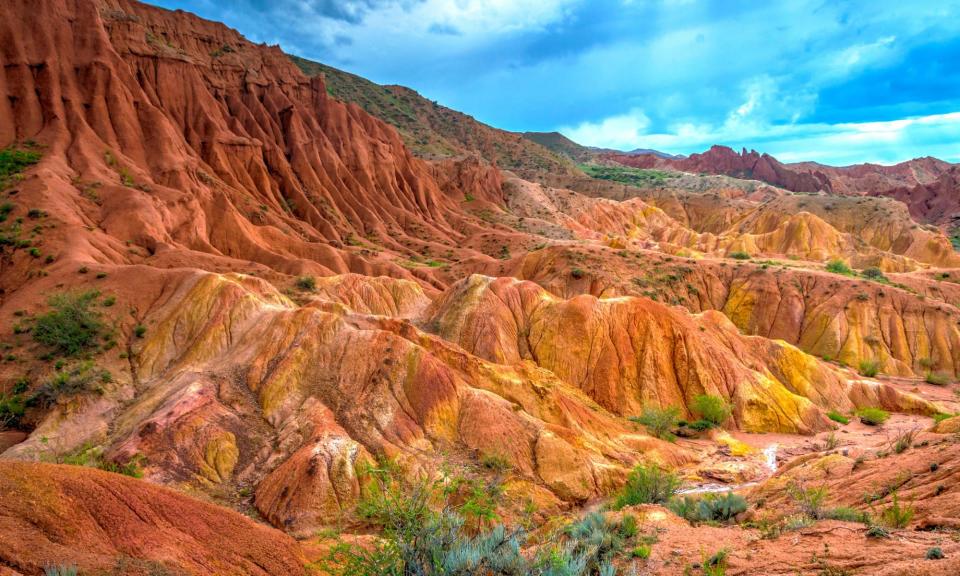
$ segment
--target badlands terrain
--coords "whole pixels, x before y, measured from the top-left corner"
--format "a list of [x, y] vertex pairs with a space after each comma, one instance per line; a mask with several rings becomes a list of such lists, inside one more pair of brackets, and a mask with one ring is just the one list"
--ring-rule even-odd
[[248, 41], [221, 24], [127, 0], [4, 0], [0, 35], [0, 575], [73, 574], [481, 574], [908, 575], [960, 573], [960, 352], [960, 255], [951, 240], [960, 187], [956, 166], [929, 157], [893, 166], [784, 164], [769, 156], [719, 147], [685, 158], [584, 148], [558, 135], [499, 131], [399, 86], [385, 86]]

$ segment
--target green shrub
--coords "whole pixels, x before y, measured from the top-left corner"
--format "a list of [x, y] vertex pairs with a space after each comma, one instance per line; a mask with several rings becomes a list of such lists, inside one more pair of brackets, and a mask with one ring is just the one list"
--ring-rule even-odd
[[0, 151], [0, 188], [5, 187], [16, 174], [18, 174], [28, 167], [39, 162], [41, 155], [38, 151], [12, 148], [7, 148]]
[[53, 349], [58, 352], [67, 356], [74, 356], [95, 346], [104, 326], [99, 313], [92, 306], [99, 293], [95, 291], [59, 294], [50, 298], [49, 304], [53, 310], [37, 317], [33, 332], [34, 340]]
[[824, 514], [823, 507], [829, 492], [826, 487], [822, 486], [809, 488], [792, 482], [788, 487], [788, 493], [800, 509], [803, 514], [810, 518], [815, 520], [822, 519]]
[[831, 420], [838, 423], [845, 425], [849, 423], [850, 419], [839, 412], [835, 410], [832, 410], [827, 413], [827, 417]]
[[571, 271], [571, 276], [575, 279], [580, 279], [584, 277], [585, 273], [582, 269], [578, 268], [573, 268]]
[[861, 275], [865, 278], [872, 280], [881, 281], [885, 281], [886, 278], [882, 271], [877, 267], [868, 267], [862, 271]]
[[828, 510], [823, 513], [823, 518], [828, 519], [851, 522], [856, 522], [868, 524], [870, 520], [869, 514], [849, 507], [839, 507]]
[[746, 511], [748, 507], [748, 503], [743, 497], [731, 492], [720, 494], [707, 494], [699, 498], [687, 496], [672, 499], [668, 504], [668, 508], [676, 514], [695, 524], [702, 522], [730, 522], [738, 515]]
[[859, 362], [859, 373], [866, 377], [875, 377], [879, 372], [880, 363], [876, 360], [870, 359], [864, 359]]
[[853, 275], [853, 271], [843, 260], [835, 259], [828, 262], [825, 267], [827, 271], [838, 274], [849, 276]]
[[652, 547], [648, 545], [640, 545], [636, 547], [630, 552], [632, 557], [645, 560], [649, 558], [652, 552]]
[[315, 291], [316, 287], [316, 280], [313, 276], [305, 275], [297, 278], [295, 282], [296, 287], [302, 290], [311, 292]]
[[642, 412], [641, 416], [629, 419], [645, 426], [650, 434], [658, 438], [672, 441], [676, 438], [671, 431], [678, 426], [680, 411], [678, 407], [670, 406], [662, 409], [655, 407], [645, 407]]
[[666, 503], [673, 497], [680, 485], [680, 481], [676, 474], [662, 469], [655, 465], [638, 465], [628, 476], [627, 480], [614, 502], [614, 508], [618, 509], [638, 504], [661, 504]]
[[932, 417], [937, 424], [947, 419], [952, 418], [956, 414], [940, 413], [935, 413]]
[[858, 410], [856, 414], [860, 419], [862, 423], [873, 426], [879, 426], [886, 422], [889, 418], [889, 413], [882, 409], [874, 407], [866, 407]]
[[700, 415], [701, 419], [711, 423], [716, 426], [722, 425], [726, 420], [730, 418], [732, 411], [730, 406], [722, 397], [711, 395], [699, 395], [694, 398], [692, 408], [694, 412]]
[[927, 372], [925, 376], [925, 382], [935, 385], [940, 386], [944, 386], [950, 383], [951, 379], [949, 375], [941, 372]]
[[56, 372], [52, 378], [40, 386], [28, 400], [27, 405], [35, 405], [46, 408], [55, 403], [62, 397], [93, 391], [93, 384], [101, 378], [102, 371], [90, 361], [85, 361], [77, 364], [68, 370]]
[[898, 434], [891, 447], [891, 449], [894, 453], [901, 454], [912, 446], [918, 430], [914, 429], [905, 431]]
[[21, 418], [25, 415], [26, 402], [21, 393], [15, 392], [11, 395], [0, 393], [0, 430], [8, 428], [16, 428], [19, 424]]
[[890, 536], [889, 531], [882, 527], [877, 525], [872, 525], [867, 529], [866, 536], [869, 538], [887, 538]]
[[898, 496], [894, 493], [892, 504], [881, 512], [881, 520], [883, 525], [892, 528], [902, 529], [908, 525], [914, 514], [914, 507], [907, 505], [901, 505], [899, 501]]
[[713, 428], [717, 426], [714, 423], [707, 420], [700, 419], [695, 421], [688, 424], [687, 426], [692, 429], [698, 432], [704, 432]]
[[932, 547], [926, 551], [925, 555], [925, 559], [930, 560], [939, 560], [945, 557], [940, 547]]
[[751, 255], [744, 251], [734, 251], [730, 253], [729, 252], [728, 257], [739, 260], [747, 260], [751, 259]]
[[147, 331], [147, 327], [141, 324], [139, 324], [134, 327], [134, 335], [138, 338], [143, 338]]

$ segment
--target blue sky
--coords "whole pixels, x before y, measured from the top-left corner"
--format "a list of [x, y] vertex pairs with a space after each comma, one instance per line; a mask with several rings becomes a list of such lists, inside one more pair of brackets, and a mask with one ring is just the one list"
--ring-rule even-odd
[[715, 143], [766, 151], [785, 161], [814, 160], [835, 165], [867, 161], [889, 163], [929, 155], [960, 163], [960, 0], [792, 0], [232, 0], [152, 0], [167, 8], [181, 8], [231, 25], [253, 41], [281, 45], [284, 50], [357, 73], [377, 82], [404, 84], [441, 103], [505, 130], [560, 131], [582, 144], [623, 149], [654, 148], [673, 153], [696, 153]]

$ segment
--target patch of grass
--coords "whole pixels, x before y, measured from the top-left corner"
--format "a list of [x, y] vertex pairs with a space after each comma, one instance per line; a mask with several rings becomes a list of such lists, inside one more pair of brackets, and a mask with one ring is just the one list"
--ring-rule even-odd
[[829, 272], [849, 276], [853, 276], [854, 274], [853, 270], [844, 261], [837, 259], [833, 259], [826, 264], [825, 269]]
[[828, 510], [823, 513], [823, 518], [835, 520], [868, 524], [870, 523], [870, 518], [869, 514], [849, 507], [837, 507]]
[[663, 469], [655, 465], [638, 465], [630, 473], [624, 486], [615, 499], [613, 506], [617, 509], [638, 504], [665, 504], [674, 496], [680, 485], [680, 478], [672, 472]]
[[98, 338], [105, 329], [100, 313], [92, 307], [99, 295], [98, 291], [86, 291], [53, 295], [48, 302], [52, 310], [37, 317], [33, 330], [34, 340], [66, 356], [75, 356], [96, 346]]
[[912, 447], [917, 434], [916, 428], [899, 433], [891, 445], [891, 451], [897, 454], [902, 453], [911, 447]]
[[887, 280], [886, 276], [883, 273], [878, 267], [870, 267], [863, 270], [861, 274], [864, 278], [875, 281], [886, 282]]
[[624, 166], [603, 166], [592, 164], [580, 165], [581, 170], [589, 176], [597, 179], [608, 180], [643, 188], [664, 186], [670, 180], [681, 176], [676, 173], [653, 169], [643, 169]]
[[865, 359], [860, 361], [858, 366], [860, 374], [866, 377], [875, 377], [879, 372], [880, 365], [878, 361], [873, 359]]
[[41, 153], [37, 150], [9, 147], [0, 151], [0, 188], [5, 188], [17, 175], [30, 166], [37, 163], [41, 158]]
[[675, 437], [672, 431], [678, 426], [680, 411], [678, 407], [670, 406], [665, 408], [649, 407], [644, 408], [642, 414], [638, 417], [633, 417], [629, 419], [643, 425], [652, 436], [670, 441], [674, 441]]
[[860, 419], [862, 423], [872, 426], [879, 426], [886, 422], [889, 418], [890, 414], [886, 411], [882, 409], [874, 407], [868, 407], [857, 410], [856, 414]]
[[728, 257], [739, 260], [751, 260], [751, 255], [744, 251], [735, 251], [728, 254]]
[[631, 550], [631, 556], [640, 559], [645, 560], [649, 558], [652, 552], [652, 547], [648, 545], [640, 545]]
[[134, 327], [134, 335], [138, 338], [143, 338], [147, 331], [147, 327], [141, 324], [139, 324]]
[[894, 492], [892, 504], [881, 512], [881, 521], [884, 526], [891, 528], [901, 529], [907, 527], [913, 517], [915, 511], [913, 507], [909, 505], [901, 505], [898, 496]]
[[949, 375], [945, 373], [939, 372], [927, 372], [925, 376], [925, 382], [935, 385], [940, 386], [944, 386], [950, 383], [951, 379]]
[[835, 410], [832, 410], [827, 413], [827, 417], [831, 420], [840, 424], [845, 425], [849, 423], [850, 419], [839, 412]]
[[724, 523], [731, 522], [735, 517], [748, 509], [748, 504], [745, 498], [731, 492], [720, 494], [707, 494], [697, 498], [687, 496], [672, 499], [667, 506], [676, 514], [684, 518], [693, 524], [704, 522], [717, 522]]

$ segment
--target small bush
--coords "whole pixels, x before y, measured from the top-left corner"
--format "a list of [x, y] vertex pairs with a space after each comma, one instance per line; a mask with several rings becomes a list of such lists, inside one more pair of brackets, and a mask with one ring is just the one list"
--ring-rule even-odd
[[832, 410], [827, 413], [827, 417], [831, 420], [840, 424], [845, 425], [849, 423], [850, 419], [839, 412], [835, 410]]
[[666, 503], [673, 497], [680, 485], [680, 481], [676, 474], [662, 469], [655, 465], [638, 465], [628, 476], [627, 481], [614, 501], [614, 507], [617, 509], [638, 504], [661, 504]]
[[729, 257], [734, 259], [741, 260], [747, 260], [751, 259], [751, 255], [744, 251], [735, 251], [728, 254]]
[[713, 428], [717, 426], [714, 423], [703, 419], [700, 419], [695, 421], [688, 424], [688, 427], [698, 432], [704, 432]]
[[858, 410], [856, 413], [862, 423], [873, 426], [879, 426], [886, 422], [889, 418], [889, 413], [882, 409], [874, 407], [869, 407]]
[[9, 148], [0, 150], [0, 188], [5, 187], [15, 175], [32, 165], [37, 163], [40, 159], [41, 155], [38, 151]]
[[942, 413], [937, 413], [932, 416], [934, 422], [939, 423], [956, 415], [953, 414]]
[[480, 465], [485, 469], [499, 473], [503, 473], [511, 469], [511, 465], [508, 459], [503, 455], [495, 453], [482, 454], [479, 460]]
[[863, 270], [861, 274], [863, 277], [872, 280], [881, 281], [885, 281], [886, 278], [882, 271], [877, 267], [870, 267]]
[[680, 411], [677, 407], [670, 406], [662, 409], [654, 407], [648, 407], [644, 408], [641, 416], [630, 419], [645, 426], [650, 434], [658, 438], [672, 441], [676, 438], [671, 431], [678, 426]]
[[584, 277], [585, 273], [582, 269], [578, 268], [573, 268], [571, 271], [571, 276], [575, 279], [580, 279]]
[[828, 519], [851, 522], [855, 522], [867, 524], [870, 520], [869, 514], [857, 510], [849, 507], [838, 507], [826, 511], [823, 515], [823, 519]]
[[668, 506], [673, 512], [694, 524], [702, 522], [730, 522], [738, 515], [746, 511], [748, 507], [747, 501], [742, 497], [731, 492], [720, 494], [707, 494], [699, 498], [695, 498], [687, 496], [671, 500]]
[[66, 293], [53, 296], [48, 300], [52, 310], [37, 317], [33, 332], [34, 340], [53, 349], [62, 354], [69, 356], [74, 356], [95, 346], [104, 327], [100, 315], [92, 306], [99, 293], [95, 291], [78, 293]]
[[26, 402], [20, 393], [16, 393], [9, 395], [0, 393], [0, 430], [8, 428], [16, 428], [19, 424], [21, 418], [25, 415]]
[[940, 372], [927, 372], [925, 376], [925, 382], [935, 385], [940, 386], [944, 386], [950, 383], [950, 375]]
[[900, 529], [905, 528], [911, 520], [914, 514], [914, 507], [907, 505], [901, 505], [899, 500], [896, 494], [894, 494], [892, 504], [881, 513], [881, 519], [884, 526]]
[[925, 559], [930, 560], [939, 560], [945, 557], [940, 547], [934, 547], [927, 550], [925, 554]]
[[891, 446], [891, 450], [895, 453], [899, 454], [904, 452], [912, 446], [918, 430], [914, 429], [912, 430], [904, 431], [898, 434]]
[[316, 281], [313, 276], [305, 275], [306, 276], [301, 276], [296, 279], [295, 284], [297, 288], [306, 291], [311, 292], [315, 291], [316, 287]]
[[869, 538], [888, 538], [890, 535], [889, 531], [882, 527], [877, 525], [872, 525], [867, 529], [866, 536]]
[[102, 378], [102, 371], [89, 361], [84, 361], [67, 370], [56, 372], [52, 378], [40, 386], [29, 399], [27, 404], [31, 406], [35, 405], [46, 408], [57, 402], [60, 398], [92, 391], [94, 388], [93, 384]]
[[732, 411], [730, 406], [722, 397], [711, 395], [699, 395], [694, 398], [692, 407], [694, 412], [700, 415], [701, 419], [711, 423], [716, 426], [722, 425], [726, 420], [730, 418]]
[[828, 262], [825, 267], [827, 271], [838, 274], [849, 276], [853, 275], [853, 271], [843, 260], [835, 259]]
[[634, 548], [631, 552], [632, 557], [645, 560], [649, 558], [652, 552], [652, 547], [648, 545], [641, 545]]
[[879, 372], [879, 363], [877, 360], [869, 359], [864, 359], [859, 362], [859, 373], [866, 377], [875, 377]]
[[812, 519], [817, 520], [823, 518], [823, 506], [828, 495], [827, 488], [823, 486], [808, 488], [795, 483], [788, 486], [788, 492], [790, 496], [798, 506], [803, 514]]
[[141, 324], [139, 324], [134, 327], [134, 335], [138, 338], [143, 338], [147, 331], [147, 327]]

